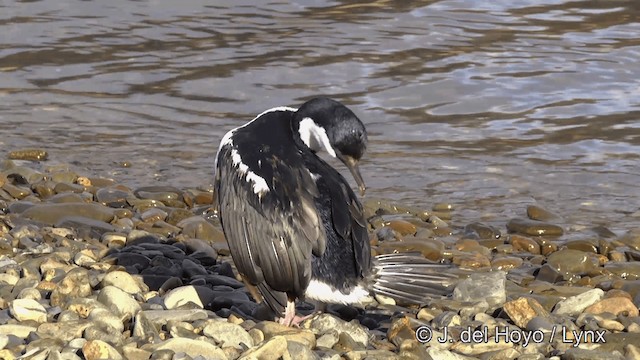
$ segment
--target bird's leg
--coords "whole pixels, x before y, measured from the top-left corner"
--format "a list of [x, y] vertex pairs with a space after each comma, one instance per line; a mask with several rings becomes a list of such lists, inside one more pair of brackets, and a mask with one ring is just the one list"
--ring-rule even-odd
[[291, 326], [296, 316], [295, 302], [291, 300], [287, 300], [287, 305], [285, 309], [285, 315], [284, 317], [279, 319], [279, 323], [286, 326]]
[[318, 311], [318, 305], [314, 304], [316, 308], [311, 314], [304, 316], [300, 316], [296, 315], [295, 304], [293, 301], [288, 301], [287, 306], [285, 310], [285, 317], [279, 319], [279, 323], [283, 325], [290, 326], [300, 327], [300, 324], [306, 320], [316, 315], [325, 309], [323, 307], [321, 311]]

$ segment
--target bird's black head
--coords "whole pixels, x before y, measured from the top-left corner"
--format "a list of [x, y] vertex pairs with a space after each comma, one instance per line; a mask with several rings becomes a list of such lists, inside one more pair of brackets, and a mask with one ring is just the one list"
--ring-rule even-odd
[[364, 125], [352, 111], [339, 102], [325, 97], [318, 97], [310, 100], [303, 104], [296, 112], [292, 121], [292, 126], [295, 139], [314, 151], [325, 151], [334, 157], [338, 157], [350, 170], [363, 194], [366, 188], [359, 171], [358, 163], [366, 151], [367, 141], [367, 134]]

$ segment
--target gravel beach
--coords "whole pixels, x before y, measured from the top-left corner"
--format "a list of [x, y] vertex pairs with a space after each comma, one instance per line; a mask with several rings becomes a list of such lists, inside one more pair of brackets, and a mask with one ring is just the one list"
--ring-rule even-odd
[[[363, 199], [374, 255], [395, 252], [415, 252], [431, 260], [454, 264], [453, 272], [461, 278], [450, 298], [430, 300], [421, 308], [379, 297], [379, 304], [366, 309], [330, 305], [325, 313], [310, 318], [299, 328], [288, 328], [269, 320], [268, 311], [256, 302], [235, 275], [233, 264], [215, 213], [211, 209], [213, 195], [210, 189], [183, 189], [158, 184], [133, 189], [115, 180], [77, 173], [71, 165], [48, 165], [46, 150], [12, 151], [0, 165], [0, 359], [427, 359], [640, 359], [640, 228], [617, 234], [602, 226], [577, 231], [560, 215], [534, 205], [520, 209], [521, 217], [505, 220], [499, 229], [480, 222], [457, 224], [455, 204], [439, 203], [426, 210], [384, 199]], [[310, 314], [313, 306], [301, 302], [298, 312]]]

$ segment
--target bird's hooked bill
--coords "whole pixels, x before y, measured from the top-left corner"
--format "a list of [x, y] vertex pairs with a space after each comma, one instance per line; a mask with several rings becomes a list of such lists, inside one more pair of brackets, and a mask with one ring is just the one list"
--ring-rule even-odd
[[347, 167], [350, 171], [356, 182], [358, 186], [361, 196], [364, 196], [366, 191], [366, 186], [362, 177], [360, 173], [359, 166], [359, 161], [354, 158], [350, 156], [341, 154], [337, 154], [339, 158]]

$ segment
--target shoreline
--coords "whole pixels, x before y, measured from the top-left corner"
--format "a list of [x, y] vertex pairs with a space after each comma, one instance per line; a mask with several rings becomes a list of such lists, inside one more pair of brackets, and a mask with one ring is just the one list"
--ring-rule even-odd
[[[401, 306], [382, 298], [379, 306], [365, 310], [331, 305], [326, 313], [309, 319], [300, 329], [286, 328], [260, 317], [264, 314], [235, 276], [224, 237], [209, 208], [213, 195], [207, 191], [158, 185], [132, 189], [114, 180], [75, 173], [71, 166], [57, 165], [48, 169], [26, 161], [8, 161], [2, 164], [0, 179], [0, 312], [0, 356], [6, 358], [31, 357], [41, 359], [121, 359], [178, 358], [236, 359], [240, 358], [361, 359], [368, 358], [535, 359], [556, 356], [563, 359], [602, 358], [633, 358], [640, 355], [640, 315], [640, 232], [632, 229], [620, 236], [603, 227], [593, 228], [591, 238], [571, 239], [572, 229], [562, 225], [557, 215], [534, 205], [526, 209], [527, 217], [505, 219], [506, 229], [498, 229], [479, 222], [457, 224], [453, 205], [443, 203], [424, 209], [381, 199], [364, 199], [374, 254], [394, 252], [418, 252], [428, 259], [453, 263], [460, 280], [451, 298], [433, 300], [423, 308]], [[429, 341], [420, 334], [432, 333]], [[309, 310], [303, 303], [298, 309]]]

